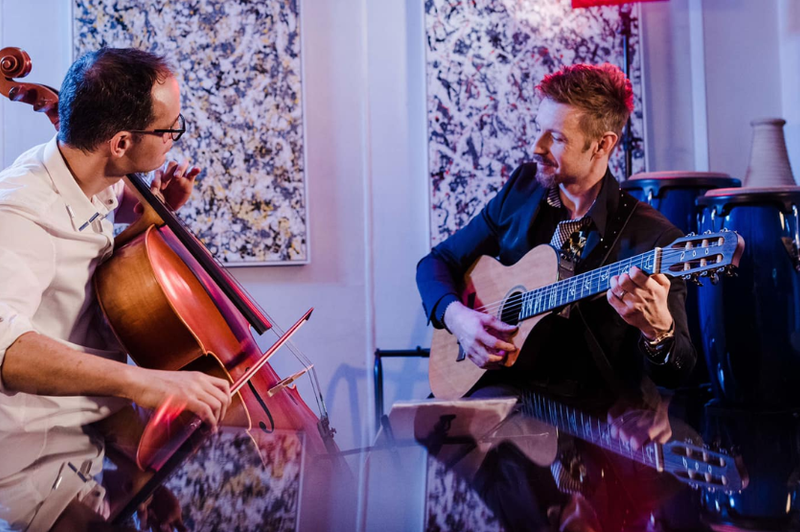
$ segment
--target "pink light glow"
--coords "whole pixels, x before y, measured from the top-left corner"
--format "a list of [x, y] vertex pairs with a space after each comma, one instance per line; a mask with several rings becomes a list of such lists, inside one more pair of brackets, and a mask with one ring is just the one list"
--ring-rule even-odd
[[572, 9], [579, 8], [601, 6], [620, 5], [628, 3], [635, 3], [659, 1], [669, 1], [667, 0], [572, 0]]

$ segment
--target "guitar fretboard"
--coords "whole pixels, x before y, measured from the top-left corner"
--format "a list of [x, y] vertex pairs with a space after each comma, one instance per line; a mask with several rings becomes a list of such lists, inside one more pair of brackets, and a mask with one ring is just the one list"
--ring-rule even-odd
[[635, 452], [627, 441], [623, 441], [611, 436], [609, 424], [571, 407], [564, 405], [533, 392], [526, 392], [522, 398], [522, 412], [526, 415], [537, 419], [557, 428], [566, 433], [592, 443], [610, 451], [659, 470], [663, 468], [663, 452], [662, 445], [654, 442], [648, 443]]
[[627, 272], [635, 265], [648, 274], [661, 273], [655, 270], [661, 251], [661, 247], [647, 252], [588, 272], [582, 273], [561, 281], [523, 293], [520, 300], [521, 307], [518, 317], [519, 321], [541, 314], [608, 290], [610, 278]]

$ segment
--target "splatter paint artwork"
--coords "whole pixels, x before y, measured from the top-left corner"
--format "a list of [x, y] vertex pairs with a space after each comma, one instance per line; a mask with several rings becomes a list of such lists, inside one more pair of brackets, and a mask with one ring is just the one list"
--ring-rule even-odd
[[[622, 68], [624, 64], [619, 7], [597, 7], [573, 10], [570, 0], [428, 0], [425, 5], [428, 136], [431, 210], [431, 243], [435, 245], [466, 224], [502, 186], [518, 164], [531, 160], [536, 131], [535, 119], [538, 105], [534, 88], [544, 76], [570, 64], [610, 62]], [[641, 74], [638, 57], [638, 22], [634, 12], [631, 47], [634, 51], [631, 76], [635, 97], [635, 109], [632, 121], [633, 135], [642, 138]], [[618, 148], [611, 159], [611, 170], [618, 179], [624, 176], [624, 152]], [[633, 174], [644, 170], [644, 146], [639, 142], [633, 154]]]
[[224, 266], [282, 263], [307, 263], [308, 251], [300, 43], [299, 9], [297, 0], [196, 0], [189, 2], [150, 0], [74, 0], [75, 56], [102, 47], [134, 47], [166, 56], [182, 86], [182, 107], [188, 129], [169, 155], [178, 160], [185, 158], [203, 169], [191, 199], [178, 214]]

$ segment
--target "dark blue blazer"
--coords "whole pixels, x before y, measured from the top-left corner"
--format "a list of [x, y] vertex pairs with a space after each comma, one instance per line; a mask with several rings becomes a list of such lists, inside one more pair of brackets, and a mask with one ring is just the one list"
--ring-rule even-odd
[[[675, 340], [666, 364], [656, 364], [647, 355], [638, 330], [624, 322], [603, 297], [579, 301], [580, 312], [570, 312], [568, 317], [552, 316], [541, 321], [528, 338], [516, 365], [512, 368], [487, 372], [490, 379], [511, 380], [520, 385], [566, 383], [577, 390], [607, 393], [611, 386], [604, 377], [589, 346], [586, 331], [587, 323], [619, 381], [638, 388], [642, 375], [649, 374], [657, 384], [671, 387], [677, 385], [688, 376], [695, 364], [696, 354], [689, 337], [685, 309], [686, 288], [683, 279], [672, 279], [668, 303], [675, 322]], [[535, 246], [549, 242], [558, 221], [554, 214], [556, 210], [545, 202], [546, 189], [535, 180], [536, 164], [529, 163], [520, 166], [494, 198], [464, 227], [435, 247], [417, 265], [417, 283], [426, 314], [435, 327], [442, 328], [443, 313], [449, 303], [458, 298], [460, 281], [469, 267], [482, 255], [493, 256], [506, 265], [514, 264]], [[651, 206], [639, 202], [620, 236], [606, 234], [606, 229], [617, 213], [622, 193], [612, 174], [607, 171], [600, 194], [589, 212], [592, 221], [581, 261], [575, 268], [578, 273], [633, 256], [670, 243], [683, 234]]]

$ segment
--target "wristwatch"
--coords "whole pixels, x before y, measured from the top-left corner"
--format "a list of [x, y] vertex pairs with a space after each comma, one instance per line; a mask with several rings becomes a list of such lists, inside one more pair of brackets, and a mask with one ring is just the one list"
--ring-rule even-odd
[[674, 333], [675, 323], [673, 321], [669, 329], [665, 332], [656, 336], [653, 340], [649, 340], [642, 334], [641, 339], [646, 354], [652, 363], [659, 365], [667, 364], [672, 346], [674, 342]]

